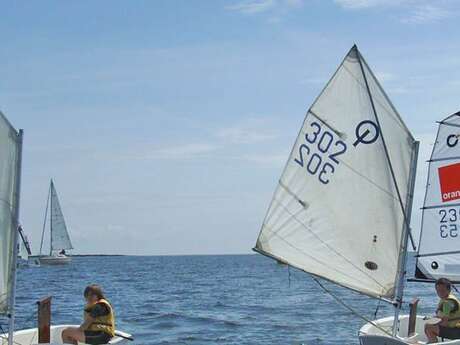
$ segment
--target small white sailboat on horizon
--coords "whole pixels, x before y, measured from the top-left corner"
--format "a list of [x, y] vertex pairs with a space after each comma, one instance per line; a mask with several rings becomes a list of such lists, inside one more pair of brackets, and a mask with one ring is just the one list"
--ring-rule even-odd
[[[273, 196], [254, 249], [257, 252], [310, 274], [328, 292], [316, 277], [322, 278], [338, 285], [393, 305], [394, 316], [373, 321], [359, 314], [368, 323], [359, 330], [360, 345], [426, 344], [424, 325], [430, 320], [418, 315], [399, 315], [403, 302], [407, 256], [409, 242], [415, 250], [411, 233], [410, 222], [419, 143], [415, 140], [356, 46], [354, 45], [308, 111]], [[447, 262], [448, 255], [459, 255], [458, 245], [452, 242], [451, 253], [436, 261], [439, 266], [439, 274], [434, 274], [433, 260], [426, 257], [442, 256], [441, 239], [429, 245], [432, 237], [428, 232], [440, 209], [434, 198], [435, 191], [430, 186], [427, 190], [431, 204], [425, 203], [424, 215], [425, 229], [422, 235], [419, 250], [418, 267], [434, 277], [446, 276], [449, 270], [459, 262], [458, 257]], [[446, 152], [445, 145], [439, 150], [446, 156], [460, 158], [460, 144], [454, 152]], [[460, 120], [454, 124], [451, 119], [442, 123], [459, 132]], [[452, 229], [438, 224], [436, 234]], [[457, 216], [460, 202], [443, 205], [456, 208]], [[460, 344], [460, 340], [440, 342], [440, 344]]]
[[[12, 126], [4, 115], [0, 111], [0, 167], [0, 211], [0, 316], [8, 317], [8, 333], [0, 334], [0, 345], [29, 345], [39, 343], [53, 345], [63, 344], [61, 333], [67, 326], [78, 327], [74, 325], [48, 325], [48, 330], [44, 329], [33, 328], [15, 331], [15, 302], [18, 247], [21, 171], [23, 131], [18, 131]], [[117, 330], [114, 337], [110, 340], [109, 344], [123, 344], [132, 339], [131, 335]], [[38, 339], [42, 337], [50, 340], [43, 342]]]
[[21, 240], [18, 244], [18, 267], [23, 267], [38, 266], [40, 265], [39, 260], [38, 258], [34, 259], [33, 257], [29, 240], [23, 229], [21, 225], [18, 226], [18, 230]]
[[[47, 265], [58, 265], [69, 264], [72, 260], [70, 255], [66, 251], [74, 249], [73, 248], [62, 211], [54, 184], [53, 180], [51, 178], [44, 219], [44, 223], [41, 240], [39, 261], [40, 259], [40, 264]], [[49, 255], [43, 255], [43, 247], [46, 229], [48, 210], [49, 209], [50, 249]]]

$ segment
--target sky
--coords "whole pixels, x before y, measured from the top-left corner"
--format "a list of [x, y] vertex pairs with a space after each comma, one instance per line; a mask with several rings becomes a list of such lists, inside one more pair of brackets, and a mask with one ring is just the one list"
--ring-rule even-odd
[[38, 252], [50, 177], [54, 180], [76, 253], [99, 253], [148, 255], [249, 253], [254, 244], [277, 181], [308, 108], [352, 45], [356, 43], [415, 137], [422, 141], [413, 218], [414, 233], [418, 232], [428, 159], [435, 136], [437, 121], [459, 110], [460, 66], [459, 26], [460, 2], [453, 0], [337, 0], [81, 1], [43, 1], [16, 1], [3, 4], [1, 22], [0, 109], [16, 127], [25, 130], [21, 203], [21, 221], [32, 243], [33, 251]]

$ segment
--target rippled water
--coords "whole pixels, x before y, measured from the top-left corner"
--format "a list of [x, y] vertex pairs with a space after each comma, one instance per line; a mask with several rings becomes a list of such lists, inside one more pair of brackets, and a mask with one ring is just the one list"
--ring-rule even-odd
[[[86, 284], [97, 283], [103, 286], [116, 311], [117, 327], [133, 334], [136, 339], [135, 344], [249, 344], [253, 345], [270, 344], [357, 344], [357, 331], [364, 322], [338, 304], [320, 289], [308, 275], [291, 269], [289, 274], [287, 267], [259, 255], [241, 255], [235, 256], [96, 257], [75, 257], [71, 266], [28, 268], [21, 269], [18, 276], [17, 307], [17, 329], [35, 327], [36, 300], [49, 295], [53, 296], [52, 323], [81, 323], [83, 301], [82, 292]], [[376, 301], [328, 284], [338, 296], [368, 317], [372, 319], [377, 305]], [[407, 297], [421, 296], [421, 313], [432, 313], [436, 300], [432, 284], [408, 283]], [[382, 302], [377, 317], [391, 315], [392, 309]], [[1, 320], [3, 327], [7, 320]]]

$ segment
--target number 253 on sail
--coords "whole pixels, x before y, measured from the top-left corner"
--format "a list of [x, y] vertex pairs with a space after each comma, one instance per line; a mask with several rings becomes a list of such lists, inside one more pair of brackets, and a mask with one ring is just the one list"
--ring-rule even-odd
[[317, 176], [319, 181], [324, 184], [328, 184], [332, 175], [334, 174], [336, 167], [339, 163], [338, 157], [346, 152], [348, 146], [341, 140], [336, 139], [336, 135], [327, 130], [323, 130], [323, 128], [318, 122], [314, 121], [310, 125], [306, 132], [305, 137], [306, 142], [300, 145], [297, 153], [294, 153], [294, 162], [303, 167], [305, 167], [307, 172], [312, 175]]

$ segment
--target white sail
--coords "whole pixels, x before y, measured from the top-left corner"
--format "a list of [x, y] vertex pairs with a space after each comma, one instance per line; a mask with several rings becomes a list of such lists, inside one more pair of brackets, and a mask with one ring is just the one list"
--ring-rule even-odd
[[73, 249], [71, 241], [68, 233], [63, 214], [61, 209], [56, 191], [54, 185], [53, 181], [51, 181], [50, 208], [50, 217], [51, 239], [51, 252], [64, 249], [66, 250]]
[[19, 257], [24, 260], [27, 260], [28, 258], [28, 253], [26, 248], [24, 244], [20, 241], [18, 244], [19, 247], [18, 252], [18, 257]]
[[416, 159], [416, 143], [357, 49], [353, 47], [308, 112], [278, 184], [258, 238], [255, 250], [310, 273], [371, 296], [394, 298], [405, 221], [404, 211], [410, 213], [410, 172]]
[[20, 147], [21, 143], [21, 138], [17, 131], [11, 126], [6, 118], [0, 112], [0, 314], [5, 314], [9, 313], [12, 307], [9, 302], [14, 286], [14, 275], [11, 273], [14, 268], [16, 260], [15, 253], [17, 252], [15, 249], [18, 235], [17, 230], [18, 223], [17, 219], [19, 198], [17, 194], [17, 186], [19, 182]]
[[429, 163], [429, 170], [423, 212], [422, 228], [418, 250], [416, 277], [424, 279], [436, 279], [440, 277], [445, 277], [455, 281], [460, 281], [460, 112], [448, 117], [439, 123], [437, 136]]

